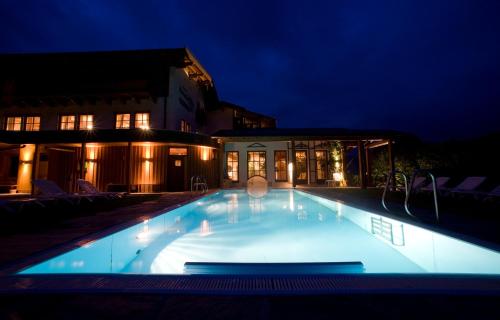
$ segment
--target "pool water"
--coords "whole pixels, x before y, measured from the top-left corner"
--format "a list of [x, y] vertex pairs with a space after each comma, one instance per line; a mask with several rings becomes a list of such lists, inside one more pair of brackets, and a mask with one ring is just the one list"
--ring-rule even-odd
[[295, 190], [273, 190], [261, 198], [253, 198], [244, 191], [224, 190], [186, 205], [23, 270], [20, 274], [69, 273], [172, 274], [190, 273], [185, 269], [185, 263], [203, 262], [212, 263], [262, 263], [361, 262], [364, 268], [357, 272], [374, 273], [441, 273], [500, 274], [500, 253], [416, 226]]

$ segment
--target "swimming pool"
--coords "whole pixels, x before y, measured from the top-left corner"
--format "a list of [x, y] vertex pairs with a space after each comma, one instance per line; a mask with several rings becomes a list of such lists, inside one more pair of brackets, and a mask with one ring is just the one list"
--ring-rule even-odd
[[[500, 275], [500, 253], [495, 251], [410, 224], [351, 207], [340, 203], [295, 190], [272, 190], [262, 198], [252, 198], [245, 191], [224, 190], [95, 241], [23, 270], [18, 274], [63, 274], [67, 273], [124, 274], [188, 274], [197, 273], [196, 268], [185, 268], [196, 263], [264, 263], [327, 263], [353, 264], [354, 268], [335, 269], [341, 273], [422, 274], [428, 273]], [[224, 264], [215, 265], [214, 272], [224, 272], [216, 267]]]

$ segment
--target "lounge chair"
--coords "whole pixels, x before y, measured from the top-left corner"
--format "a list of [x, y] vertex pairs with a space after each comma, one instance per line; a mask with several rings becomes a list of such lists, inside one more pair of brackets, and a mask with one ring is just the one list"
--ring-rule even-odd
[[486, 177], [467, 177], [467, 178], [454, 188], [446, 188], [444, 189], [445, 193], [454, 195], [465, 194], [471, 194], [475, 193], [477, 188], [486, 180]]
[[412, 188], [413, 190], [417, 190], [424, 186], [424, 185], [426, 181], [426, 177], [416, 177], [413, 182], [412, 184]]
[[79, 188], [82, 192], [81, 195], [100, 196], [107, 198], [117, 198], [122, 197], [123, 193], [113, 192], [101, 192], [91, 183], [90, 182], [83, 179], [77, 179], [77, 184]]
[[67, 202], [73, 205], [80, 203], [83, 198], [91, 202], [93, 201], [92, 196], [82, 195], [76, 195], [70, 194], [65, 191], [59, 187], [56, 183], [50, 180], [33, 180], [33, 183], [39, 192], [38, 199], [49, 199], [62, 200]]
[[485, 193], [484, 194], [485, 198], [484, 196], [483, 200], [489, 200], [500, 199], [500, 185], [497, 186], [497, 187], [490, 191]]
[[500, 185], [497, 186], [497, 187], [489, 191], [483, 192], [485, 191], [471, 191], [466, 193], [469, 194], [473, 195], [476, 200], [481, 200], [485, 201], [492, 200], [496, 200], [500, 199]]
[[[451, 179], [448, 177], [437, 177], [436, 180], [436, 187], [438, 192], [444, 190], [445, 188], [445, 184]], [[425, 186], [420, 188], [419, 191], [427, 191], [432, 192], [433, 190], [433, 186], [431, 181], [430, 183]]]

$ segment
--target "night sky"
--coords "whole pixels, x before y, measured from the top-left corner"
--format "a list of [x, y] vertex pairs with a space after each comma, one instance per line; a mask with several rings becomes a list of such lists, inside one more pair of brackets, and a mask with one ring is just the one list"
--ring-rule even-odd
[[220, 98], [277, 118], [279, 127], [339, 127], [363, 129], [394, 129], [414, 133], [426, 140], [471, 137], [499, 130], [500, 110], [500, 0], [431, 0], [357, 1], [353, 0], [316, 2], [308, 1], [206, 1], [46, 0], [40, 1], [0, 0], [0, 52], [45, 52], [188, 47], [214, 78]]

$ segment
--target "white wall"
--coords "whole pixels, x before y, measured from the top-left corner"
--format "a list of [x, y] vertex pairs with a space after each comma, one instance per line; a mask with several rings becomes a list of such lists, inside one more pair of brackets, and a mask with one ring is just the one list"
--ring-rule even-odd
[[[247, 171], [247, 151], [266, 151], [266, 173], [268, 182], [273, 186], [282, 185], [284, 184], [275, 182], [274, 153], [274, 151], [279, 150], [288, 151], [287, 142], [285, 141], [273, 141], [257, 142], [254, 141], [250, 142], [229, 142], [225, 143], [225, 152], [230, 151], [239, 151], [239, 183], [232, 183], [232, 186], [237, 187], [242, 187], [246, 186], [246, 181], [248, 180]], [[265, 147], [248, 147], [253, 144], [261, 144]], [[287, 153], [288, 157], [287, 162], [291, 163], [291, 151]], [[226, 154], [224, 154], [224, 170], [226, 170]], [[288, 175], [288, 179], [290, 182], [290, 178]]]
[[[181, 120], [184, 120], [191, 124], [192, 131], [195, 132], [201, 129], [197, 127], [196, 118], [196, 110], [197, 106], [203, 109], [205, 108], [202, 91], [201, 91], [197, 82], [188, 78], [187, 74], [180, 68], [170, 67], [170, 73], [169, 92], [167, 112], [167, 130], [180, 130]], [[192, 110], [189, 110], [181, 104], [180, 99], [184, 99]], [[182, 96], [181, 89], [192, 99], [189, 101]]]

